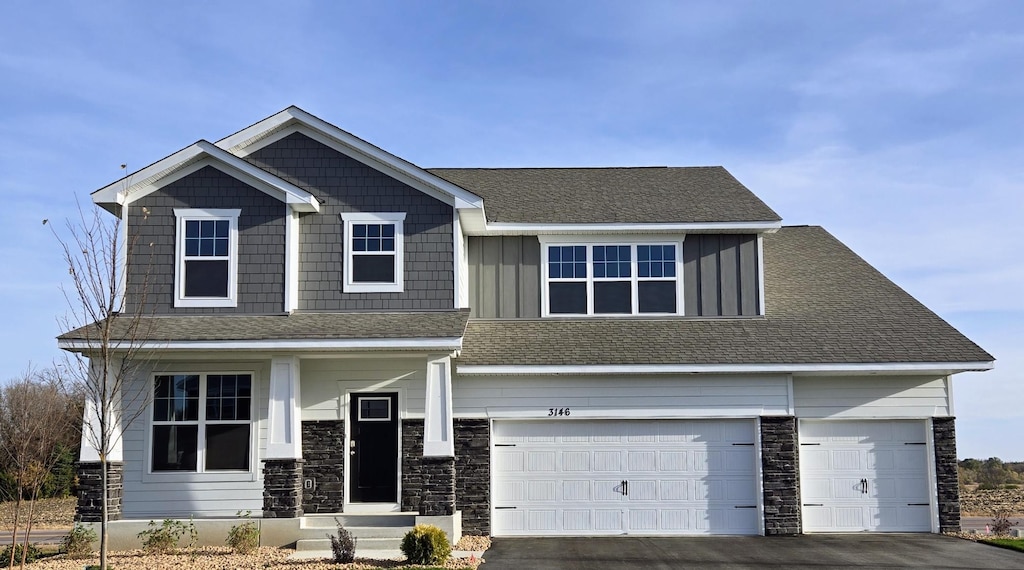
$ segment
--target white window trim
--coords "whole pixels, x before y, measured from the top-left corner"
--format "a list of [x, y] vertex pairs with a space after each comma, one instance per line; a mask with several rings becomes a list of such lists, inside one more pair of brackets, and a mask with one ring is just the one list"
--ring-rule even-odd
[[[238, 219], [241, 209], [190, 209], [174, 208], [176, 220], [175, 250], [174, 307], [237, 307], [237, 282], [239, 253], [238, 248]], [[185, 261], [184, 249], [185, 231], [185, 221], [190, 220], [209, 220], [212, 219], [225, 219], [229, 221], [228, 289], [226, 297], [186, 297], [184, 293]]]
[[[344, 278], [343, 293], [381, 293], [404, 292], [404, 225], [405, 213], [385, 213], [347, 212], [340, 215], [343, 221]], [[395, 225], [395, 283], [358, 283], [352, 281], [352, 259], [355, 252], [351, 249], [352, 225], [361, 223], [390, 223]], [[373, 252], [359, 252], [360, 255], [373, 255]]]
[[[622, 236], [609, 236], [584, 240], [570, 239], [576, 236], [555, 237], [551, 236], [539, 236], [541, 248], [541, 270], [542, 274], [541, 299], [541, 317], [602, 317], [606, 318], [625, 317], [683, 316], [685, 301], [683, 295], [683, 240], [681, 236], [678, 240], [652, 240], [622, 239]], [[594, 313], [594, 281], [627, 281], [620, 278], [595, 278], [593, 268], [593, 249], [594, 245], [625, 245], [631, 247], [631, 276], [628, 280], [631, 284], [631, 293], [632, 313]], [[676, 249], [676, 276], [672, 278], [639, 278], [638, 273], [637, 245], [673, 245]], [[587, 275], [585, 280], [577, 278], [549, 278], [548, 248], [552, 246], [585, 246], [587, 250]], [[676, 283], [676, 313], [639, 313], [638, 282], [643, 281], [670, 281], [674, 279]], [[549, 285], [552, 282], [582, 282], [586, 281], [587, 299], [587, 313], [550, 313]]]
[[387, 409], [388, 413], [386, 417], [382, 418], [364, 418], [361, 404], [357, 412], [357, 421], [364, 422], [388, 422], [392, 421], [393, 413], [390, 396], [372, 397], [361, 396], [359, 399], [360, 403], [364, 401], [385, 401], [387, 404]]
[[[205, 482], [226, 481], [256, 481], [259, 474], [258, 464], [259, 428], [257, 414], [258, 388], [258, 377], [255, 371], [247, 370], [231, 370], [227, 371], [163, 371], [150, 374], [148, 390], [149, 397], [146, 414], [144, 473], [143, 481], [201, 481]], [[205, 470], [205, 432], [206, 418], [205, 400], [206, 378], [210, 375], [249, 375], [251, 384], [249, 429], [250, 435], [249, 466], [247, 470]], [[155, 421], [153, 417], [153, 408], [155, 400], [155, 379], [159, 376], [174, 376], [177, 375], [196, 375], [200, 377], [200, 399], [197, 438], [197, 471], [161, 471], [153, 469], [153, 429], [155, 425], [196, 425], [191, 421], [187, 422]], [[242, 424], [244, 421], [214, 421], [213, 424]]]

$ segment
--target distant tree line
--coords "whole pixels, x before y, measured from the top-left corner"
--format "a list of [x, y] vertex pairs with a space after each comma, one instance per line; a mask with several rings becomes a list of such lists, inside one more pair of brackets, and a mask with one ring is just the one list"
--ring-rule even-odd
[[984, 460], [968, 458], [958, 462], [958, 469], [961, 484], [966, 485], [977, 484], [982, 489], [991, 489], [1009, 485], [1016, 486], [1024, 484], [1024, 462], [1004, 462], [998, 458], [993, 457]]

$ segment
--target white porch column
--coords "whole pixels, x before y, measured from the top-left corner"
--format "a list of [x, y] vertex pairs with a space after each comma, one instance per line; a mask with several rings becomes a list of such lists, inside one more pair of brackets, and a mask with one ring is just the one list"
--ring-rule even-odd
[[[89, 382], [89, 390], [95, 393], [86, 396], [84, 410], [79, 462], [100, 462], [100, 450], [104, 445], [101, 429], [99, 410], [104, 403], [98, 400], [101, 393], [102, 371], [95, 359], [90, 359]], [[107, 462], [123, 462], [122, 429], [120, 420], [121, 401], [120, 394], [110, 394], [107, 404], [108, 439]], [[108, 371], [108, 378], [112, 378], [116, 365], [112, 362]], [[108, 384], [115, 383], [111, 380]]]
[[300, 396], [300, 363], [298, 357], [272, 357], [269, 397], [268, 439], [265, 459], [301, 459], [302, 455], [301, 439]]
[[427, 364], [426, 387], [426, 400], [425, 404], [423, 453], [424, 457], [454, 457], [454, 442], [452, 408], [451, 360], [449, 355], [441, 358], [429, 360]]

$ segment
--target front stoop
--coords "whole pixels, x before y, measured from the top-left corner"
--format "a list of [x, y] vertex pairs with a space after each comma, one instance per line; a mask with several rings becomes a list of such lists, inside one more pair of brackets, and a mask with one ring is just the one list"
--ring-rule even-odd
[[300, 521], [299, 534], [296, 544], [296, 551], [331, 551], [331, 544], [328, 535], [335, 535], [337, 531], [336, 518], [356, 539], [357, 550], [398, 550], [402, 539], [406, 533], [410, 531], [416, 523], [417, 513], [389, 513], [387, 514], [375, 514], [355, 515], [349, 514], [304, 516]]

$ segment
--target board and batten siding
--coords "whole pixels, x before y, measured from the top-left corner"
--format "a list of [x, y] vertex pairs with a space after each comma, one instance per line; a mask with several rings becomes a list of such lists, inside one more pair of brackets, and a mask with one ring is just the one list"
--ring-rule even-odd
[[597, 418], [748, 417], [789, 414], [788, 381], [786, 375], [714, 376], [653, 376], [633, 377], [611, 376], [475, 376], [455, 375], [453, 385], [453, 415], [463, 418], [494, 417], [525, 418], [545, 417], [551, 408], [569, 408], [571, 418]]
[[[132, 386], [133, 390], [146, 390], [147, 397], [140, 399], [128, 397], [125, 401], [136, 400], [148, 408], [126, 430], [123, 437], [124, 465], [123, 514], [126, 519], [208, 517], [235, 516], [238, 511], [262, 512], [263, 505], [262, 458], [266, 449], [270, 361], [219, 361], [215, 363], [185, 363], [161, 362], [154, 373], [168, 374], [234, 372], [253, 373], [258, 457], [251, 459], [251, 472], [242, 474], [215, 473], [211, 474], [183, 473], [146, 473], [146, 460], [150, 454], [149, 444], [152, 414], [148, 396], [154, 372], [152, 368], [140, 373]], [[131, 418], [131, 411], [127, 411], [126, 416]]]
[[469, 298], [472, 318], [536, 318], [540, 316], [540, 289], [541, 285], [540, 262], [540, 245], [536, 236], [470, 236], [468, 240]]
[[794, 402], [797, 417], [804, 418], [916, 418], [946, 416], [950, 415], [949, 395], [945, 376], [867, 376], [863, 377], [797, 377], [793, 378]]
[[309, 359], [301, 361], [300, 386], [303, 421], [348, 420], [344, 408], [344, 394], [355, 392], [398, 392], [401, 418], [423, 417], [425, 400], [427, 358], [417, 357], [383, 359], [363, 358], [341, 359]]
[[684, 310], [685, 316], [754, 316], [759, 314], [760, 306], [759, 292], [757, 236], [752, 234], [692, 234], [686, 236], [683, 245]]

